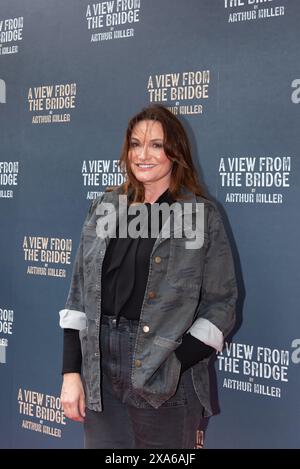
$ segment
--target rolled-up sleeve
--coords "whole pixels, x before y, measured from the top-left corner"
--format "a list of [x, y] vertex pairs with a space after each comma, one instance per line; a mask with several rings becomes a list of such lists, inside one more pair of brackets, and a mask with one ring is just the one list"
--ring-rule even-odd
[[80, 330], [84, 329], [86, 326], [86, 316], [84, 312], [70, 309], [64, 309], [59, 312], [60, 318], [60, 319], [59, 323], [61, 328], [66, 328]]
[[209, 213], [207, 218], [209, 239], [206, 250], [200, 303], [198, 306], [196, 317], [194, 322], [188, 331], [191, 335], [219, 351], [222, 351], [224, 339], [232, 329], [235, 323], [235, 311], [237, 296], [237, 286], [236, 277], [232, 253], [229, 241], [225, 231], [224, 225], [219, 212], [213, 204], [209, 206]]
[[83, 268], [82, 241], [83, 235], [81, 234], [80, 242], [76, 254], [72, 274], [70, 286], [65, 308], [59, 311], [60, 321], [59, 320], [60, 327], [80, 330], [86, 328], [86, 318], [84, 304], [84, 283]]
[[84, 299], [84, 284], [83, 261], [83, 237], [84, 227], [92, 215], [100, 199], [96, 199], [91, 204], [82, 228], [79, 245], [75, 257], [69, 291], [64, 309], [59, 311], [60, 320], [59, 323], [63, 329], [69, 328], [67, 329], [83, 330], [86, 326], [86, 319]]

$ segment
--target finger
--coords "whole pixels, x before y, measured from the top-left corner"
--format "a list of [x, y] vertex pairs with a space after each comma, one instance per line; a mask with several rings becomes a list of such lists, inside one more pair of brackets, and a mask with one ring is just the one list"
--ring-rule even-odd
[[74, 421], [83, 422], [84, 420], [79, 414], [78, 412], [71, 411], [69, 412], [65, 412], [66, 417]]
[[64, 413], [66, 416], [68, 418], [72, 420], [78, 421], [82, 421], [82, 418], [80, 414], [79, 415], [79, 411], [77, 403], [71, 403], [73, 404], [68, 403], [63, 406]]
[[80, 416], [84, 418], [86, 414], [85, 413], [85, 400], [84, 396], [81, 396], [79, 400], [79, 412]]

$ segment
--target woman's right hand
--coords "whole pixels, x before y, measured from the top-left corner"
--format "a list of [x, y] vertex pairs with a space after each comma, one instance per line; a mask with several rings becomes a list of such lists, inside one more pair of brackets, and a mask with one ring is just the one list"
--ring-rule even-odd
[[63, 376], [63, 383], [61, 393], [61, 403], [65, 416], [75, 421], [83, 422], [85, 417], [85, 396], [82, 382], [81, 377], [79, 373], [65, 373]]

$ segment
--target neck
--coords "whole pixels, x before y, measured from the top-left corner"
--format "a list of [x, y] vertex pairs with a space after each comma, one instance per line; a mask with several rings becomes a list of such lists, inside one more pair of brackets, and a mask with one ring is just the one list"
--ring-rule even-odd
[[154, 203], [160, 196], [162, 194], [168, 189], [169, 185], [170, 184], [164, 184], [166, 185], [161, 185], [158, 187], [152, 187], [154, 186], [149, 187], [145, 185], [144, 187], [145, 191], [144, 203]]

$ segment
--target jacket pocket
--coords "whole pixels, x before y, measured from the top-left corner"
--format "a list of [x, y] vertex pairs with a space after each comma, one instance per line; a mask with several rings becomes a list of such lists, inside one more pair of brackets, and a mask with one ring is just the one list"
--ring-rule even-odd
[[171, 399], [177, 391], [180, 374], [181, 365], [175, 354], [174, 350], [180, 345], [181, 341], [176, 341], [162, 337], [156, 335], [151, 348], [151, 354], [145, 359], [144, 364], [135, 375], [133, 383], [135, 389], [143, 398], [155, 408], [158, 408], [162, 405], [167, 406], [170, 399], [170, 405], [183, 405], [185, 402], [185, 397], [182, 392], [172, 400]]
[[153, 343], [158, 346], [163, 347], [170, 350], [174, 350], [180, 345], [181, 341], [176, 341], [166, 338], [158, 336], [156, 336]]
[[182, 290], [182, 293], [186, 292], [193, 297], [199, 297], [202, 282], [205, 253], [205, 246], [199, 249], [187, 249], [185, 243], [189, 239], [185, 238], [178, 238], [180, 239], [173, 238], [170, 243], [170, 252], [167, 269], [167, 280], [171, 286]]

